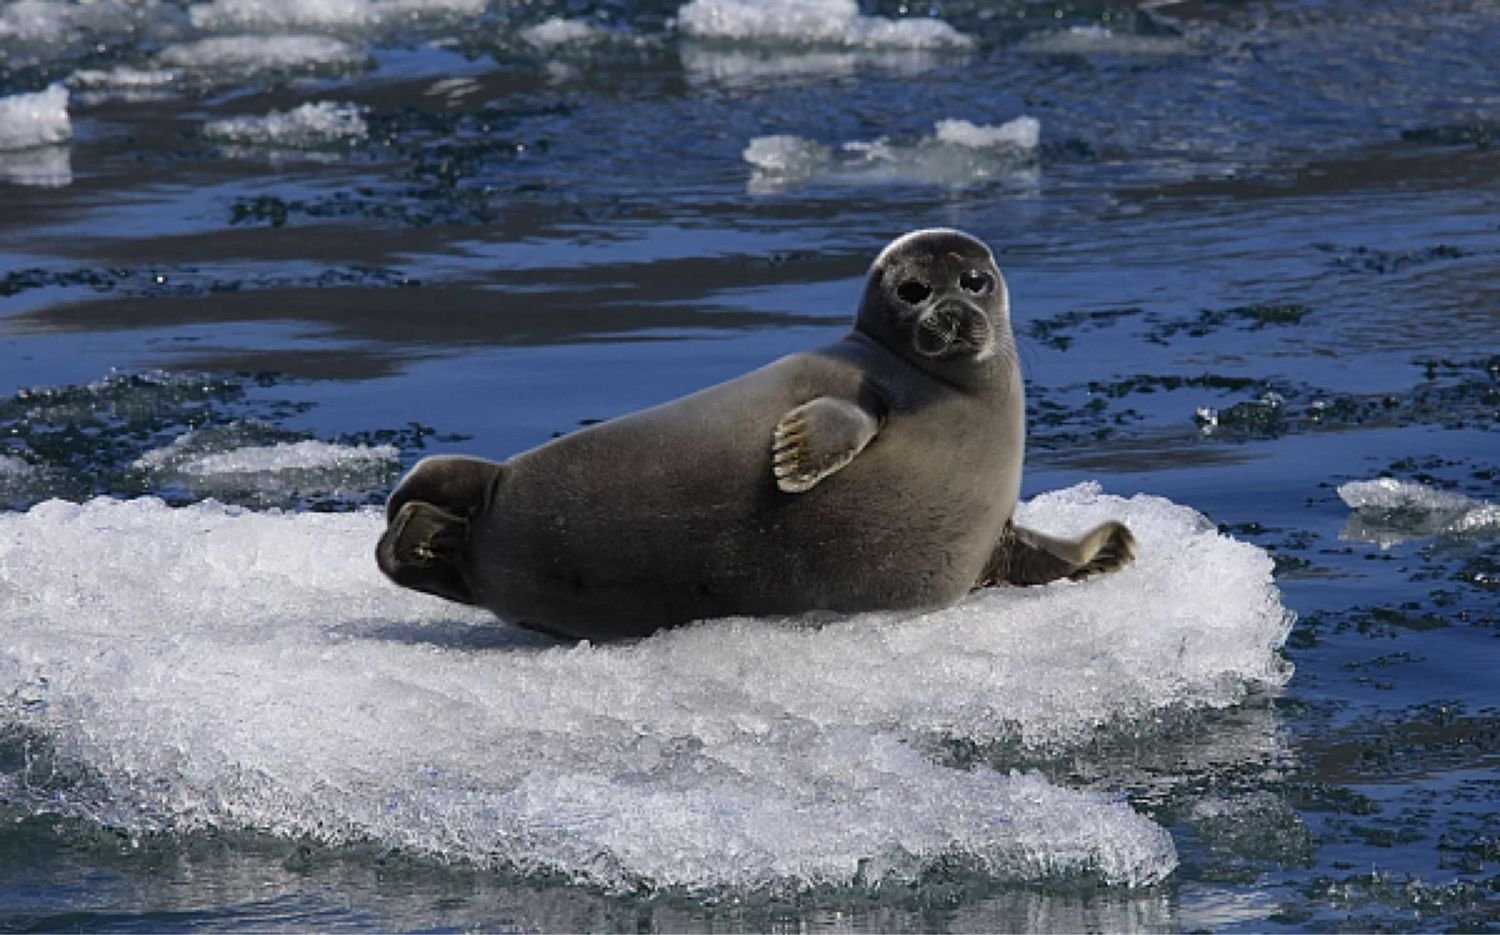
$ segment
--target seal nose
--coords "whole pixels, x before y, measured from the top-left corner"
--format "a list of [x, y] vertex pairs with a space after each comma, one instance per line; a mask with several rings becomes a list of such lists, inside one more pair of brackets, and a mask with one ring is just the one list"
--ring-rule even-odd
[[918, 318], [915, 328], [915, 346], [919, 352], [928, 357], [944, 357], [967, 353], [981, 360], [993, 354], [995, 338], [993, 329], [988, 318], [983, 312], [969, 304], [958, 300], [947, 300], [936, 305]]

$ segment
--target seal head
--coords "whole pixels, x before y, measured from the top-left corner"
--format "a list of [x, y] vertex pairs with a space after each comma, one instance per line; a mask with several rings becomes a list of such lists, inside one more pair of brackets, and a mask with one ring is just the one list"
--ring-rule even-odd
[[990, 251], [981, 241], [954, 229], [933, 229], [914, 232], [896, 240], [879, 255], [871, 267], [854, 328], [920, 368], [950, 383], [962, 385], [991, 382], [998, 376], [1011, 374], [1015, 363], [1014, 340], [1010, 330], [1008, 289]]

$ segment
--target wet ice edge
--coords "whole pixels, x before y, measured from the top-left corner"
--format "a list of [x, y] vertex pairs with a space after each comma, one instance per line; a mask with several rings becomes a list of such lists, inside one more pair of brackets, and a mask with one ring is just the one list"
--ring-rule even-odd
[[614, 646], [556, 644], [382, 581], [369, 554], [382, 522], [377, 511], [341, 515], [258, 513], [207, 503], [173, 510], [155, 500], [50, 502], [0, 520], [0, 726], [41, 736], [85, 777], [68, 789], [31, 790], [26, 775], [0, 774], [0, 797], [39, 810], [63, 810], [136, 831], [232, 826], [329, 841], [371, 840], [439, 857], [566, 876], [616, 889], [643, 885], [700, 891], [912, 879], [935, 861], [956, 857], [995, 879], [1033, 881], [1081, 876], [1126, 885], [1159, 882], [1177, 863], [1168, 832], [1109, 795], [1060, 788], [1039, 775], [944, 767], [926, 755], [935, 739], [1016, 740], [1033, 747], [1069, 747], [1105, 726], [1170, 708], [1233, 705], [1252, 689], [1281, 686], [1290, 671], [1276, 653], [1290, 625], [1262, 551], [1218, 534], [1198, 513], [1154, 497], [1116, 498], [1085, 485], [1025, 503], [1019, 521], [1065, 535], [1105, 517], [1126, 519], [1140, 538], [1141, 560], [1122, 573], [1087, 583], [983, 592], [948, 610], [925, 615], [869, 614], [823, 622], [726, 619]]

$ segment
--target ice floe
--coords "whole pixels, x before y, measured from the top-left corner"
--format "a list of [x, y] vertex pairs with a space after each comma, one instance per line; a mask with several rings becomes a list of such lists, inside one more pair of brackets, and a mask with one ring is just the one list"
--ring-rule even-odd
[[998, 178], [1023, 181], [1036, 173], [1040, 123], [1034, 117], [1022, 116], [998, 126], [981, 126], [962, 120], [939, 120], [932, 135], [907, 143], [882, 138], [871, 142], [846, 142], [837, 150], [816, 141], [792, 135], [763, 136], [751, 139], [742, 156], [754, 169], [749, 188], [754, 193], [781, 191], [813, 180], [842, 184], [867, 184], [885, 182], [910, 182], [960, 187]]
[[72, 126], [68, 110], [69, 94], [67, 88], [60, 84], [54, 84], [42, 91], [0, 97], [0, 150], [18, 150], [58, 143], [72, 138]]
[[1463, 495], [1437, 489], [1418, 483], [1390, 478], [1347, 482], [1337, 488], [1338, 495], [1353, 512], [1340, 535], [1342, 539], [1369, 542], [1386, 549], [1413, 539], [1500, 532], [1500, 506]]
[[203, 128], [204, 136], [213, 141], [244, 146], [258, 146], [297, 149], [323, 147], [365, 139], [369, 128], [359, 108], [351, 104], [325, 101], [304, 104], [286, 112], [274, 111], [263, 116], [248, 116], [209, 121]]
[[1166, 711], [1230, 705], [1289, 676], [1276, 651], [1290, 626], [1263, 551], [1223, 536], [1195, 512], [1154, 497], [1119, 499], [1088, 485], [1031, 500], [1022, 520], [1063, 534], [1107, 516], [1126, 519], [1141, 541], [1137, 564], [1098, 581], [979, 593], [952, 609], [924, 615], [876, 614], [821, 620], [718, 620], [619, 645], [560, 644], [383, 582], [370, 554], [384, 522], [379, 514], [254, 513], [209, 502], [173, 510], [155, 499], [48, 503], [0, 519], [0, 727], [24, 731], [60, 771], [52, 782], [9, 761], [0, 770], [0, 797], [35, 811], [59, 811], [138, 831], [233, 826], [336, 843], [363, 839], [438, 857], [563, 876], [614, 888], [754, 889], [905, 881], [953, 860], [998, 880], [1088, 879], [1117, 884], [1150, 884], [1170, 874], [1177, 858], [1168, 832], [1108, 793], [1065, 788], [1034, 773], [946, 766], [934, 752], [946, 739], [1066, 748]]
[[941, 20], [930, 18], [891, 18], [861, 15], [857, 0], [692, 0], [677, 11], [677, 28], [682, 34], [692, 39], [801, 45], [822, 45], [855, 48], [894, 48], [917, 49], [968, 48], [974, 41]]

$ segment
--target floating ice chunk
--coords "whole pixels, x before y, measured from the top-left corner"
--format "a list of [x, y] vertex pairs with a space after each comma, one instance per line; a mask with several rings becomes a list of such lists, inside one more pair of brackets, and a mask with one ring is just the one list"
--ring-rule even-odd
[[67, 82], [75, 88], [111, 88], [135, 90], [153, 90], [169, 88], [181, 81], [181, 74], [177, 71], [162, 69], [146, 69], [121, 66], [109, 69], [85, 69], [72, 73]]
[[997, 178], [1023, 182], [1035, 177], [1040, 124], [1035, 118], [1023, 116], [996, 127], [978, 125], [962, 120], [941, 120], [935, 125], [934, 134], [911, 143], [900, 143], [884, 138], [869, 142], [847, 141], [838, 153], [821, 144], [795, 136], [782, 135], [753, 138], [742, 155], [755, 169], [748, 188], [755, 193], [777, 192], [813, 180], [838, 184], [919, 183], [961, 187]]
[[554, 17], [524, 29], [519, 34], [522, 40], [536, 47], [547, 49], [564, 46], [589, 44], [600, 41], [606, 36], [605, 30], [587, 20]]
[[907, 48], [911, 49], [966, 48], [972, 45], [972, 39], [954, 30], [951, 26], [937, 19], [893, 19], [861, 15], [856, 0], [692, 0], [679, 9], [676, 26], [687, 37], [703, 39], [872, 48]]
[[1455, 493], [1440, 490], [1417, 483], [1387, 478], [1348, 482], [1338, 488], [1339, 497], [1354, 511], [1339, 537], [1347, 540], [1371, 542], [1384, 549], [1414, 539], [1441, 536], [1452, 536], [1500, 531], [1500, 506]]
[[0, 150], [23, 149], [57, 143], [70, 139], [72, 135], [72, 126], [68, 111], [69, 92], [62, 84], [54, 84], [42, 91], [0, 97]]
[[743, 158], [758, 170], [773, 174], [802, 177], [810, 177], [833, 162], [833, 153], [829, 148], [813, 141], [790, 135], [774, 135], [754, 138], [750, 141], [743, 153]]
[[1179, 55], [1191, 52], [1194, 48], [1186, 39], [1175, 36], [1155, 36], [1120, 33], [1107, 27], [1095, 25], [1079, 25], [1058, 31], [1034, 34], [1016, 45], [1019, 51], [1043, 54], [1076, 55], [1105, 54], [1139, 56], [1168, 55]]
[[302, 35], [215, 37], [171, 45], [161, 51], [158, 57], [160, 63], [169, 67], [211, 71], [335, 70], [359, 67], [365, 64], [366, 56], [361, 48], [348, 42], [326, 37]]
[[29, 730], [55, 752], [65, 795], [0, 765], [0, 797], [36, 811], [63, 810], [132, 829], [245, 828], [327, 841], [372, 840], [437, 856], [624, 887], [749, 888], [912, 880], [934, 863], [957, 857], [997, 879], [1029, 881], [1081, 877], [1121, 884], [1157, 882], [1176, 864], [1166, 830], [1104, 794], [1064, 789], [1038, 775], [950, 767], [925, 754], [945, 738], [1051, 747], [1086, 743], [1099, 729], [1171, 710], [1235, 704], [1249, 689], [1280, 686], [1289, 674], [1275, 653], [1289, 626], [1263, 551], [1224, 537], [1196, 513], [1152, 497], [1121, 500], [1087, 486], [1032, 500], [1022, 511], [1027, 525], [1064, 534], [1107, 516], [1127, 520], [1140, 538], [1141, 559], [1123, 572], [1087, 583], [987, 591], [937, 614], [866, 614], [823, 622], [725, 619], [622, 645], [559, 644], [382, 581], [370, 553], [384, 520], [376, 510], [352, 514], [251, 513], [209, 503], [173, 510], [154, 500], [45, 503], [0, 523], [0, 727]]
[[368, 128], [359, 108], [355, 105], [325, 101], [305, 104], [286, 112], [274, 111], [261, 117], [238, 117], [212, 121], [204, 125], [203, 133], [208, 139], [231, 144], [293, 148], [313, 148], [359, 140], [366, 137]]
[[343, 445], [311, 440], [264, 445], [244, 444], [240, 442], [251, 430], [233, 424], [224, 428], [196, 430], [177, 437], [171, 445], [146, 452], [132, 467], [151, 476], [155, 485], [181, 487], [196, 496], [245, 501], [258, 505], [275, 505], [308, 496], [360, 497], [385, 488], [398, 468], [399, 452], [393, 445]]
[[65, 145], [37, 147], [21, 150], [0, 150], [0, 179], [23, 186], [50, 188], [65, 187], [73, 182], [71, 167], [71, 148]]
[[402, 20], [433, 17], [472, 16], [484, 12], [487, 0], [214, 0], [190, 7], [189, 13], [194, 26], [207, 30], [244, 29], [271, 30], [304, 29], [354, 29], [391, 25]]
[[956, 119], [941, 120], [936, 124], [934, 137], [937, 141], [977, 149], [1012, 147], [1023, 150], [1035, 150], [1039, 144], [1040, 123], [1037, 119], [1027, 116], [1023, 116], [996, 127], [977, 125], [966, 120]]

